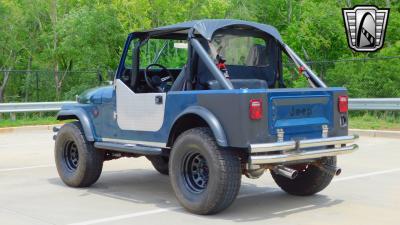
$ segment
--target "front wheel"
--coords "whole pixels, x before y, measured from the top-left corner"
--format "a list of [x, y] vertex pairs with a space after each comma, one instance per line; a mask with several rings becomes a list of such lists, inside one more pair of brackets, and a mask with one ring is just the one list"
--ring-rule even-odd
[[[293, 195], [304, 196], [312, 195], [325, 189], [330, 183], [334, 176], [334, 175], [318, 167], [311, 164], [292, 165], [293, 169], [298, 169], [299, 173], [295, 179], [290, 179], [275, 173], [271, 169], [271, 174], [274, 180], [279, 187], [286, 192]], [[332, 157], [327, 157], [320, 160], [321, 163], [326, 164], [332, 166], [336, 166], [336, 156]]]
[[234, 154], [233, 150], [218, 147], [210, 129], [206, 128], [194, 128], [184, 132], [179, 136], [174, 144], [170, 157], [169, 170], [170, 178], [173, 189], [180, 204], [190, 212], [198, 214], [214, 214], [228, 207], [235, 199], [240, 188], [241, 180], [241, 170], [239, 158]]
[[104, 158], [104, 154], [100, 151], [94, 148], [93, 143], [87, 141], [85, 137], [81, 126], [79, 122], [74, 122], [72, 123], [68, 123], [62, 126], [58, 132], [55, 144], [55, 160], [58, 173], [63, 182], [69, 186], [76, 187], [87, 187], [96, 182], [100, 175], [102, 170]]

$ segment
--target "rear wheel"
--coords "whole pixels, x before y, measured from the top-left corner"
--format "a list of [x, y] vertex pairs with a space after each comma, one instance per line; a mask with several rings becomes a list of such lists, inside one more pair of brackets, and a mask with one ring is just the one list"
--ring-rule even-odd
[[97, 181], [101, 173], [104, 159], [104, 154], [100, 151], [95, 149], [92, 143], [87, 141], [85, 137], [81, 126], [79, 122], [74, 122], [63, 125], [58, 132], [55, 144], [55, 160], [58, 173], [63, 182], [69, 186], [76, 187], [86, 187], [91, 185]]
[[168, 175], [169, 171], [169, 166], [168, 168], [169, 162], [168, 164], [169, 158], [165, 156], [147, 156], [148, 160], [150, 160], [150, 161], [155, 169], [160, 173], [164, 175]]
[[[325, 189], [330, 183], [334, 176], [334, 175], [318, 167], [311, 164], [306, 165], [296, 165], [291, 168], [298, 169], [298, 173], [297, 177], [293, 180], [277, 174], [271, 170], [271, 174], [274, 180], [281, 189], [290, 194], [294, 195], [305, 196], [312, 195]], [[321, 163], [333, 166], [336, 166], [336, 157], [328, 157], [321, 159]]]
[[178, 137], [173, 147], [170, 157], [170, 167], [169, 172], [172, 186], [178, 200], [184, 208], [191, 212], [198, 214], [214, 214], [228, 207], [235, 199], [239, 190], [241, 181], [241, 173], [240, 160], [232, 150], [219, 148], [209, 128], [195, 128], [186, 131]]

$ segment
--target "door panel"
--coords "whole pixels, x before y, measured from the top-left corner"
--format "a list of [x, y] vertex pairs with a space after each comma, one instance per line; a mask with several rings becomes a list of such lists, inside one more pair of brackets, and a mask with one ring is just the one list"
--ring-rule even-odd
[[117, 122], [120, 129], [125, 130], [148, 131], [158, 131], [161, 127], [163, 123], [165, 107], [165, 103], [166, 93], [135, 93], [118, 78], [116, 81], [116, 94]]

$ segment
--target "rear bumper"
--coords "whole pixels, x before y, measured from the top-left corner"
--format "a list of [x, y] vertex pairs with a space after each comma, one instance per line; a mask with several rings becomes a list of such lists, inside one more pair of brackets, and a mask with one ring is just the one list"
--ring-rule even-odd
[[[250, 152], [249, 163], [254, 165], [283, 163], [298, 160], [307, 160], [330, 156], [334, 156], [354, 152], [358, 147], [356, 144], [346, 145], [353, 142], [359, 137], [356, 134], [351, 136], [345, 136], [325, 138], [294, 141], [289, 141], [272, 143], [258, 144], [254, 144], [250, 145]], [[313, 149], [304, 150], [311, 147]]]

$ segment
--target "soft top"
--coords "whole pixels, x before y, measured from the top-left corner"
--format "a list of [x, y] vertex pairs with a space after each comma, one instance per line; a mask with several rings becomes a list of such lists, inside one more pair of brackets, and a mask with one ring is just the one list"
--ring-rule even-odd
[[189, 31], [192, 28], [199, 34], [208, 40], [211, 40], [215, 32], [221, 29], [230, 27], [245, 28], [253, 30], [257, 30], [267, 34], [271, 36], [283, 44], [280, 34], [275, 27], [269, 25], [246, 21], [230, 19], [204, 19], [202, 20], [197, 20], [191, 21], [160, 27], [145, 31], [134, 32], [131, 34], [138, 37], [143, 36], [154, 36], [160, 38], [169, 38], [186, 39]]

